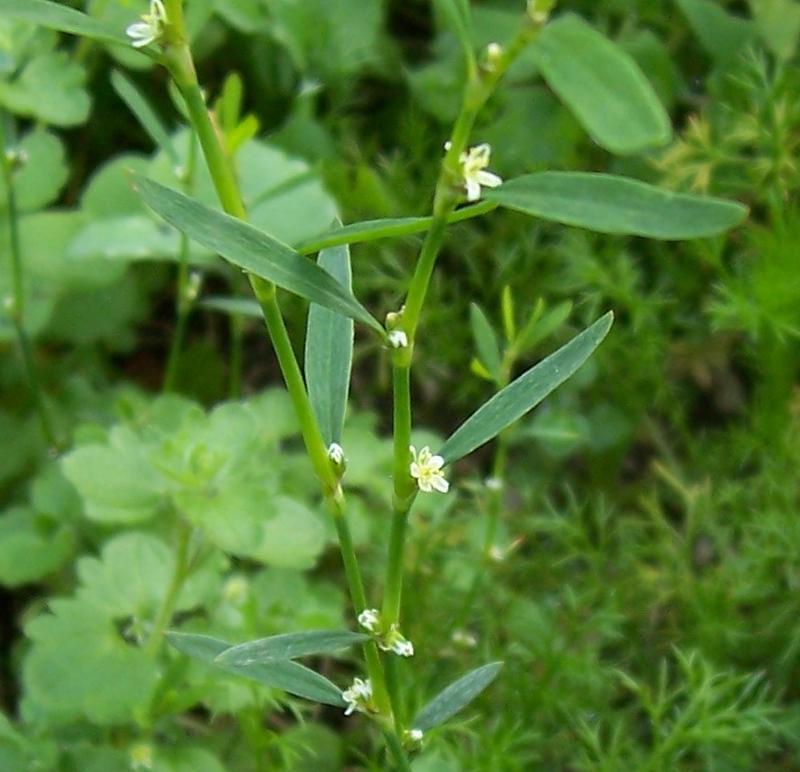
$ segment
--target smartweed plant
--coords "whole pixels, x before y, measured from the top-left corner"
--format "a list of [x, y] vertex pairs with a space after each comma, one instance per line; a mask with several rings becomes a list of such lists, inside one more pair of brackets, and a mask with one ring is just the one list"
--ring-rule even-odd
[[[511, 311], [506, 311], [506, 351], [480, 308], [473, 311], [472, 325], [479, 353], [479, 371], [495, 383], [498, 391], [437, 448], [412, 446], [411, 372], [430, 283], [449, 225], [502, 207], [542, 219], [601, 232], [667, 240], [717, 236], [745, 218], [745, 208], [728, 201], [671, 193], [633, 179], [597, 173], [549, 171], [503, 180], [490, 171], [492, 149], [473, 135], [477, 117], [513, 67], [534, 67], [600, 147], [624, 156], [665, 144], [671, 137], [670, 123], [651, 86], [630, 57], [576, 16], [566, 12], [551, 20], [555, 0], [520, 1], [518, 25], [509, 40], [493, 42], [477, 53], [468, 0], [437, 0], [437, 8], [461, 46], [464, 77], [460, 111], [448, 137], [442, 137], [442, 159], [429, 216], [335, 225], [319, 237], [289, 246], [249, 223], [242, 187], [233, 162], [237, 148], [253, 133], [246, 121], [228, 131], [224, 105], [237, 102], [235, 94], [224, 95], [221, 109], [211, 110], [198, 80], [181, 0], [151, 0], [148, 10], [125, 30], [109, 27], [91, 16], [47, 0], [0, 0], [0, 14], [104, 42], [133, 47], [167, 70], [188, 126], [188, 151], [180, 162], [155, 114], [130, 81], [118, 72], [113, 86], [176, 166], [173, 188], [133, 174], [133, 188], [156, 214], [181, 232], [176, 328], [164, 386], [174, 388], [189, 313], [200, 298], [200, 277], [189, 270], [189, 243], [199, 244], [244, 272], [257, 302], [300, 425], [303, 441], [337, 534], [355, 622], [352, 630], [296, 631], [236, 645], [203, 635], [170, 631], [179, 592], [196, 567], [189, 522], [180, 529], [173, 576], [144, 646], [157, 653], [164, 637], [180, 651], [230, 673], [369, 719], [383, 736], [395, 768], [410, 770], [409, 756], [425, 742], [425, 734], [461, 711], [500, 674], [502, 662], [479, 664], [413, 713], [409, 710], [408, 685], [414, 679], [407, 663], [426, 656], [426, 641], [410, 640], [404, 631], [404, 615], [413, 614], [413, 598], [403, 600], [406, 540], [409, 516], [418, 496], [447, 496], [458, 460], [501, 437], [491, 487], [503, 487], [502, 433], [572, 375], [592, 354], [612, 328], [610, 311], [554, 353], [516, 377], [514, 371], [540, 320], [541, 308], [533, 309], [518, 331]], [[347, 484], [348, 449], [342, 442], [351, 371], [355, 322], [383, 344], [391, 361], [393, 404], [392, 512], [373, 514], [385, 520], [389, 535], [383, 582], [377, 588], [366, 588], [348, 521]], [[380, 321], [352, 294], [349, 245], [425, 232], [424, 241], [405, 288], [405, 302]], [[363, 653], [363, 672], [349, 684], [339, 685], [297, 661], [359, 645]], [[309, 302], [304, 367], [293, 349], [279, 302], [279, 289]], [[3, 163], [9, 220], [14, 227], [13, 179], [20, 160], [11, 135], [5, 135]], [[193, 180], [199, 163], [206, 164], [223, 212], [193, 198]], [[6, 307], [21, 332], [23, 261], [13, 248], [15, 282]], [[236, 294], [214, 302], [235, 314], [253, 307]]]

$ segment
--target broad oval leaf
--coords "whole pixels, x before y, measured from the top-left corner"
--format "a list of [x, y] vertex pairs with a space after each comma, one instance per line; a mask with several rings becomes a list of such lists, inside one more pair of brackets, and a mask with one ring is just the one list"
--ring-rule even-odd
[[615, 44], [575, 15], [568, 14], [545, 26], [534, 43], [532, 54], [546, 82], [572, 112], [595, 141], [609, 151], [619, 154], [633, 154], [668, 142], [672, 134], [670, 120], [651, 85], [632, 58]]
[[[311, 254], [326, 248], [343, 244], [361, 243], [386, 238], [400, 237], [423, 232], [429, 229], [433, 222], [433, 217], [390, 218], [354, 223], [332, 229], [313, 238], [302, 241], [295, 248], [302, 254]], [[458, 209], [449, 215], [447, 223], [456, 223], [488, 213], [497, 207], [496, 203], [483, 201], [477, 204]]]
[[325, 270], [267, 234], [248, 224], [204, 205], [176, 191], [145, 178], [136, 178], [136, 185], [144, 201], [170, 224], [187, 234], [190, 238], [214, 252], [219, 254], [238, 267], [258, 277], [325, 307], [361, 322], [383, 335], [383, 328], [356, 299], [356, 298]]
[[495, 437], [503, 430], [528, 412], [577, 371], [604, 339], [613, 324], [613, 313], [609, 312], [561, 348], [527, 371], [495, 395], [472, 415], [447, 441], [439, 453], [448, 464], [458, 460]]
[[447, 687], [420, 711], [412, 723], [413, 728], [426, 731], [445, 722], [469, 704], [496, 678], [503, 666], [504, 662], [493, 662], [471, 671]]
[[268, 687], [280, 689], [289, 693], [320, 703], [341, 707], [345, 705], [341, 692], [332, 682], [310, 669], [288, 659], [274, 660], [246, 665], [236, 665], [224, 664], [216, 659], [231, 646], [226, 642], [209, 636], [176, 632], [167, 632], [166, 637], [170, 644], [179, 651], [213, 666], [225, 672], [250, 678]]
[[124, 33], [106, 25], [86, 14], [63, 5], [45, 0], [0, 0], [0, 17], [19, 19], [59, 31], [102, 41], [119, 43], [128, 46], [129, 42]]
[[[351, 319], [313, 302], [309, 307], [305, 351], [305, 376], [309, 397], [325, 443], [340, 443], [348, 398], [354, 346], [354, 325]], [[352, 291], [352, 276], [349, 248], [345, 245], [320, 251], [318, 265], [326, 271], [348, 291]]]
[[610, 175], [578, 172], [546, 172], [514, 178], [497, 189], [486, 191], [485, 197], [505, 207], [548, 220], [609, 234], [634, 235], [664, 240], [678, 240], [708, 237], [720, 234], [742, 222], [748, 213], [747, 208], [735, 202], [668, 191], [628, 178]]
[[245, 666], [253, 663], [280, 659], [295, 659], [300, 657], [333, 653], [345, 648], [368, 640], [369, 636], [349, 631], [327, 630], [312, 630], [295, 633], [282, 634], [233, 646], [220, 653], [215, 660], [218, 664]]

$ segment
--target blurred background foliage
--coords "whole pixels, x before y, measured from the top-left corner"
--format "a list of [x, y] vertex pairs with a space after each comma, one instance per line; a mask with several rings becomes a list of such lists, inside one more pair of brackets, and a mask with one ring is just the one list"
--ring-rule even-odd
[[[800, 768], [800, 576], [798, 337], [800, 333], [800, 68], [800, 6], [792, 0], [563, 0], [559, 7], [582, 14], [635, 58], [672, 115], [676, 136], [664, 150], [616, 159], [592, 143], [523, 57], [483, 114], [473, 138], [493, 144], [493, 169], [506, 176], [550, 168], [618, 172], [675, 188], [737, 198], [751, 207], [750, 221], [726, 237], [678, 244], [603, 236], [501, 213], [450, 228], [424, 316], [413, 383], [420, 445], [446, 434], [491, 393], [470, 302], [496, 331], [520, 328], [536, 313], [512, 367], [527, 366], [611, 307], [619, 320], [600, 351], [575, 378], [505, 437], [504, 488], [484, 484], [499, 464], [491, 446], [456, 468], [454, 497], [421, 502], [413, 521], [405, 632], [425, 647], [409, 690], [418, 703], [456, 673], [489, 659], [505, 658], [506, 670], [464, 721], [427, 739], [414, 770], [787, 770]], [[193, 312], [175, 394], [158, 395], [170, 343], [178, 237], [150, 216], [128, 185], [129, 169], [174, 181], [175, 166], [134, 120], [109, 81], [113, 67], [125, 68], [168, 126], [184, 169], [189, 145], [163, 74], [136, 54], [0, 19], [0, 104], [27, 159], [15, 178], [26, 279], [26, 324], [63, 452], [49, 453], [35, 414], [9, 319], [0, 315], [0, 583], [3, 587], [0, 770], [322, 770], [383, 768], [359, 722], [142, 646], [167, 589], [182, 512], [201, 539], [200, 558], [178, 601], [177, 626], [239, 641], [279, 631], [346, 624], [341, 571], [267, 339], [255, 321], [202, 307]], [[290, 244], [317, 235], [333, 221], [425, 214], [463, 77], [458, 45], [427, 0], [186, 0], [202, 78], [236, 160], [254, 221]], [[384, 352], [358, 338], [346, 447], [357, 540], [369, 570], [381, 564], [387, 514], [389, 370]], [[355, 292], [379, 317], [398, 306], [420, 241], [409, 239], [353, 246]], [[473, 1], [477, 46], [507, 38], [521, 10], [520, 0]], [[139, 0], [91, 0], [73, 5], [122, 28], [146, 9]], [[204, 271], [204, 294], [221, 294], [240, 280], [194, 247], [190, 262]], [[281, 298], [299, 348], [306, 310], [296, 298]], [[9, 294], [7, 218], [0, 253], [0, 295]], [[199, 169], [191, 183], [194, 196], [214, 201], [208, 177]], [[345, 658], [324, 666], [344, 684], [353, 667]]]

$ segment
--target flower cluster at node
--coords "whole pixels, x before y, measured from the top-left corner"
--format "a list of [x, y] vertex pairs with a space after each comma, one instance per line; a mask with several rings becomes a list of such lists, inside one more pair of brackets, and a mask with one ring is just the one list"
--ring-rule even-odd
[[328, 448], [327, 454], [330, 461], [337, 466], [341, 466], [344, 462], [345, 458], [343, 448], [337, 443], [332, 443]]
[[142, 48], [158, 40], [161, 36], [168, 19], [166, 11], [162, 0], [151, 0], [149, 13], [141, 16], [141, 21], [130, 25], [125, 32], [131, 40], [131, 44], [136, 48]]
[[499, 44], [495, 42], [491, 42], [485, 47], [484, 66], [488, 71], [493, 72], [497, 69], [505, 53], [503, 47]]
[[357, 619], [360, 626], [372, 633], [376, 633], [379, 631], [380, 623], [380, 614], [377, 609], [365, 609], [359, 614]]
[[417, 728], [413, 728], [404, 731], [403, 736], [404, 745], [413, 749], [418, 747], [421, 744], [424, 734], [422, 730]]
[[388, 633], [377, 638], [378, 647], [383, 651], [390, 652], [403, 657], [412, 657], [414, 653], [413, 643], [402, 635], [396, 625], [392, 625]]
[[451, 638], [452, 642], [456, 645], [468, 649], [476, 648], [478, 642], [477, 638], [471, 633], [465, 630], [457, 629], [452, 633]]
[[486, 169], [489, 164], [491, 155], [491, 147], [487, 142], [470, 148], [468, 152], [462, 153], [459, 159], [460, 166], [468, 201], [472, 202], [479, 201], [481, 194], [481, 187], [495, 188], [502, 184], [502, 178]]
[[387, 632], [382, 632], [381, 616], [377, 609], [364, 609], [358, 616], [358, 624], [373, 635], [378, 646], [382, 651], [390, 652], [403, 657], [410, 657], [414, 655], [413, 643], [402, 635], [397, 624], [392, 624]]
[[144, 743], [139, 743], [130, 747], [129, 751], [130, 763], [131, 769], [135, 770], [146, 769], [148, 770], [153, 768], [153, 749], [151, 745]]
[[369, 679], [363, 680], [360, 678], [355, 678], [351, 687], [342, 693], [342, 697], [348, 704], [344, 714], [347, 716], [351, 715], [355, 710], [366, 712], [371, 709], [372, 693], [372, 687]]
[[545, 24], [548, 20], [552, 9], [555, 4], [554, 0], [527, 0], [527, 12], [529, 17], [536, 25], [541, 26]]
[[401, 330], [393, 330], [388, 333], [387, 340], [389, 346], [394, 349], [408, 348], [408, 338], [406, 333]]
[[429, 447], [422, 448], [418, 455], [414, 446], [410, 446], [412, 461], [410, 465], [410, 474], [416, 480], [420, 490], [427, 493], [434, 491], [445, 493], [449, 491], [449, 484], [443, 474], [442, 469], [444, 465], [444, 460], [441, 456], [432, 454]]

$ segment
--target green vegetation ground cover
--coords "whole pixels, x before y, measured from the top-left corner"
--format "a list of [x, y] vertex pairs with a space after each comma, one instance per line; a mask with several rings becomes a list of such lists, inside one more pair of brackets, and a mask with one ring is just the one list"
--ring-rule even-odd
[[[447, 497], [418, 496], [406, 540], [403, 633], [425, 651], [397, 664], [406, 713], [429, 719], [439, 708], [420, 709], [451, 682], [488, 662], [505, 661], [491, 686], [446, 726], [430, 729], [410, 762], [415, 770], [790, 770], [800, 767], [800, 521], [797, 513], [800, 190], [800, 13], [792, 0], [633, 2], [562, 1], [542, 43], [521, 55], [478, 119], [473, 136], [493, 146], [492, 170], [515, 182], [485, 196], [499, 211], [449, 226], [415, 343], [413, 444], [462, 457], [454, 431], [476, 407], [612, 309], [617, 322], [595, 355], [535, 411], [452, 468]], [[18, 211], [26, 335], [57, 451], [45, 436], [8, 304], [0, 317], [0, 582], [3, 592], [0, 770], [223, 770], [386, 769], [391, 764], [364, 716], [345, 716], [336, 695], [360, 673], [356, 649], [324, 649], [304, 660], [334, 691], [297, 665], [250, 680], [207, 664], [229, 645], [292, 631], [356, 629], [331, 520], [323, 504], [273, 352], [240, 272], [215, 257], [223, 244], [187, 240], [150, 212], [135, 187], [145, 177], [215, 208], [214, 182], [186, 128], [181, 99], [158, 67], [124, 43], [124, 30], [148, 4], [97, 0], [71, 4], [103, 39], [68, 37], [11, 16], [16, 3], [0, 3], [0, 107], [13, 189], [1, 182], [0, 296], [12, 296], [10, 199]], [[461, 3], [187, 0], [187, 20], [201, 80], [231, 154], [251, 225], [298, 249], [343, 223], [426, 216], [465, 74], [464, 54], [513, 35], [523, 3], [510, 0], [473, 2], [471, 29], [458, 24]], [[343, 445], [352, 536], [370, 587], [381, 586], [390, 515], [392, 354], [358, 325]], [[351, 244], [354, 307], [334, 289], [340, 311], [382, 318], [400, 305], [424, 235], [412, 229], [400, 238]], [[743, 224], [738, 209], [716, 209], [689, 225], [677, 215], [652, 219], [645, 230], [597, 214], [597, 203], [647, 199], [655, 186], [677, 208], [688, 193], [736, 201], [750, 209]], [[280, 291], [295, 350], [303, 351], [307, 302]], [[573, 41], [613, 52], [611, 59], [558, 62]], [[194, 660], [161, 638], [167, 627], [192, 637]], [[602, 188], [583, 202], [573, 185], [588, 173]], [[133, 118], [134, 93], [152, 105], [150, 121]], [[303, 276], [270, 276], [302, 294], [311, 262]], [[625, 111], [625, 94], [643, 94], [641, 116]], [[332, 411], [324, 441], [336, 441], [341, 416]], [[176, 567], [189, 553], [191, 569], [175, 584]], [[314, 689], [324, 706], [295, 695]], [[182, 326], [183, 346], [169, 348]]]

